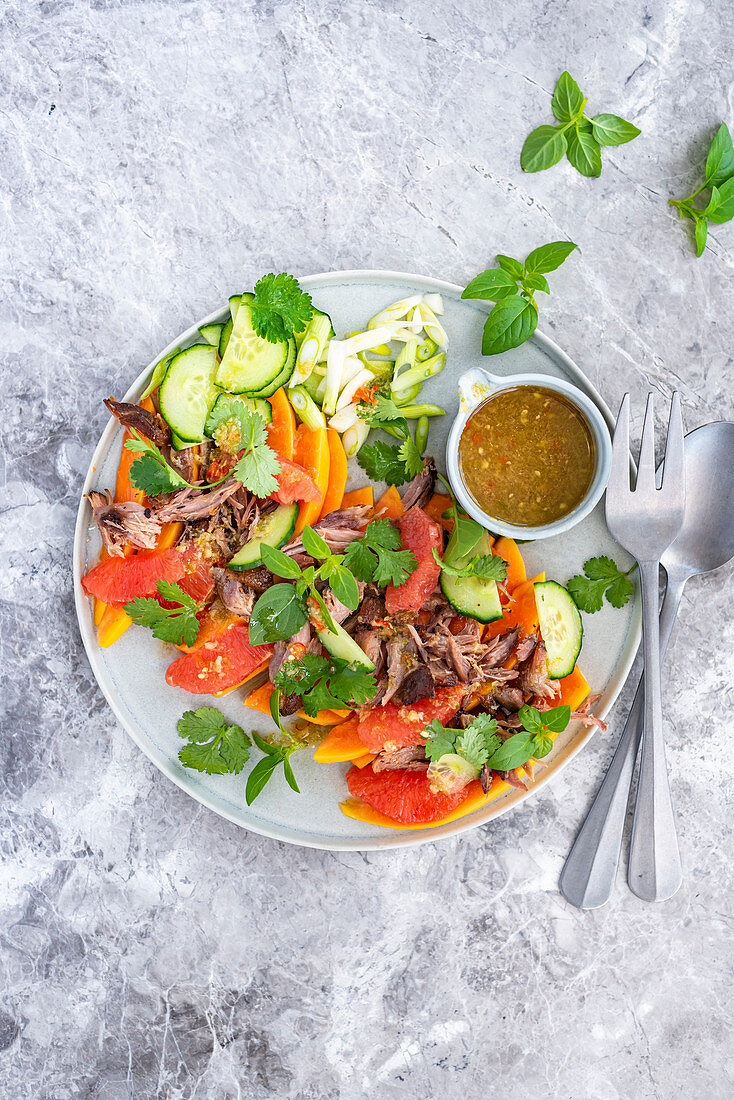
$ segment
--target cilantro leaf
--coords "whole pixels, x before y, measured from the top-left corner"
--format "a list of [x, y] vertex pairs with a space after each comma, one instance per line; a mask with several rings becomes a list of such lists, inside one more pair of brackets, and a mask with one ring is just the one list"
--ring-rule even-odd
[[125, 612], [134, 623], [151, 629], [155, 638], [178, 645], [184, 644], [191, 646], [196, 641], [200, 625], [196, 616], [197, 602], [177, 585], [160, 579], [157, 583], [157, 590], [162, 597], [170, 602], [179, 603], [179, 607], [171, 609], [163, 608], [155, 598], [145, 597], [138, 597], [124, 605]]
[[124, 445], [126, 450], [142, 455], [131, 464], [129, 476], [131, 483], [148, 496], [155, 496], [189, 486], [188, 482], [166, 462], [161, 452], [157, 446], [141, 436], [136, 430], [131, 428], [133, 438], [126, 440]]
[[605, 555], [588, 559], [583, 565], [583, 573], [571, 577], [566, 586], [579, 609], [587, 613], [595, 613], [602, 608], [604, 596], [613, 607], [621, 608], [628, 602], [634, 591], [634, 586], [628, 575], [636, 568], [635, 563], [625, 572], [621, 571], [613, 559]]
[[364, 668], [335, 659], [307, 654], [301, 658], [286, 660], [276, 676], [275, 683], [277, 688], [286, 694], [297, 694], [301, 696], [303, 708], [306, 714], [313, 717], [322, 710], [333, 708], [339, 709], [357, 707], [373, 698], [376, 691], [375, 675]]
[[347, 548], [344, 558], [345, 567], [362, 581], [373, 581], [380, 586], [403, 584], [419, 565], [413, 552], [403, 548], [399, 531], [386, 519], [378, 519], [369, 523], [362, 538], [353, 541]]
[[[405, 474], [398, 482], [391, 478], [392, 484], [400, 484], [404, 481], [417, 475], [423, 467], [423, 458], [420, 449], [414, 441], [407, 419], [403, 416], [399, 408], [391, 398], [378, 394], [374, 405], [363, 406], [359, 415], [372, 426], [388, 428], [404, 441], [397, 447], [396, 458], [388, 459], [389, 465], [402, 465]], [[387, 458], [395, 453], [395, 448], [384, 447], [382, 454]], [[373, 465], [374, 456], [371, 449], [367, 464]], [[362, 466], [368, 472], [367, 465]], [[389, 480], [385, 476], [381, 480]]]
[[455, 565], [445, 559], [441, 559], [433, 548], [432, 552], [435, 561], [441, 566], [442, 570], [451, 576], [461, 578], [476, 577], [480, 579], [505, 582], [507, 574], [507, 563], [499, 556], [494, 555], [478, 556], [471, 559], [462, 566]]
[[282, 470], [276, 454], [267, 444], [267, 432], [265, 422], [261, 416], [247, 408], [241, 400], [232, 403], [239, 429], [239, 445], [235, 450], [246, 449], [234, 468], [233, 475], [256, 496], [263, 498], [278, 490], [277, 474]]
[[437, 719], [433, 719], [423, 732], [423, 736], [425, 740], [425, 749], [426, 757], [432, 761], [436, 761], [445, 755], [453, 753], [456, 739], [461, 731], [447, 728]]
[[272, 585], [255, 603], [249, 622], [249, 639], [251, 646], [290, 638], [304, 625], [308, 617], [306, 601], [291, 584], [284, 583]]
[[401, 449], [398, 445], [392, 445], [379, 440], [372, 444], [365, 444], [358, 453], [357, 461], [370, 479], [374, 481], [382, 481], [397, 486], [402, 485], [410, 478], [405, 465], [399, 453]]
[[405, 441], [399, 448], [398, 454], [403, 463], [409, 478], [413, 479], [423, 468], [423, 457], [419, 448], [413, 439], [408, 428], [408, 436]]
[[254, 300], [250, 304], [253, 326], [258, 336], [272, 343], [287, 340], [303, 330], [312, 317], [313, 310], [311, 296], [301, 289], [297, 280], [291, 275], [284, 273], [277, 274], [269, 273], [264, 276], [254, 285]]
[[179, 720], [177, 727], [180, 737], [188, 739], [189, 744], [180, 749], [179, 758], [185, 766], [207, 774], [239, 773], [249, 757], [250, 739], [238, 725], [229, 723], [218, 709], [211, 707], [202, 707], [195, 711], [186, 711]]
[[456, 752], [463, 757], [479, 771], [501, 744], [501, 739], [498, 733], [498, 726], [496, 720], [487, 715], [478, 715], [469, 727], [461, 733], [456, 742]]

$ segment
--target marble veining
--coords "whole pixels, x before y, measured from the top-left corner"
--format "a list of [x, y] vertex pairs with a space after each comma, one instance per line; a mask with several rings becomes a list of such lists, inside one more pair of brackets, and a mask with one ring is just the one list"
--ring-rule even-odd
[[[664, 1100], [696, 1094], [723, 1100], [733, 1094], [730, 738], [732, 625], [730, 573], [690, 583], [665, 671], [669, 756], [686, 876], [676, 898], [651, 908], [620, 887], [606, 909], [581, 915], [556, 892], [559, 868], [608, 758], [631, 695], [631, 684], [613, 711], [609, 737], [596, 739], [549, 787], [517, 811], [467, 836], [413, 850], [364, 855], [296, 849], [246, 833], [197, 805], [158, 773], [116, 723], [92, 677], [76, 628], [71, 581], [71, 544], [77, 499], [90, 456], [107, 417], [100, 398], [122, 391], [167, 340], [270, 267], [298, 272], [363, 267], [413, 270], [463, 283], [500, 251], [522, 256], [546, 239], [572, 238], [581, 248], [553, 277], [540, 324], [579, 363], [614, 408], [625, 390], [683, 393], [687, 427], [734, 415], [731, 305], [734, 229], [716, 226], [700, 262], [666, 199], [691, 191], [715, 125], [732, 118], [732, 24], [725, 0], [619, 0], [617, 4], [529, 0], [496, 4], [371, 0], [198, 0], [6, 0], [0, 11], [1, 279], [0, 568], [1, 648], [0, 1095], [11, 1100], [194, 1098], [514, 1097], [524, 1094], [573, 1100]], [[565, 66], [579, 79], [594, 111], [618, 111], [644, 130], [637, 142], [606, 152], [601, 179], [584, 180], [567, 166], [524, 177], [518, 154], [528, 129], [549, 119], [549, 92]]]

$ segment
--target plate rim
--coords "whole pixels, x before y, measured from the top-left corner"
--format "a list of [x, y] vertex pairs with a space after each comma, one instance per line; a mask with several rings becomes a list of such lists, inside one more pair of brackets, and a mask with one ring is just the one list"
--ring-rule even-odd
[[[385, 836], [359, 840], [335, 838], [327, 842], [299, 834], [292, 828], [276, 825], [263, 827], [260, 823], [244, 823], [203, 792], [191, 789], [176, 772], [170, 761], [155, 759], [133, 721], [129, 721], [118, 706], [100, 661], [100, 651], [88, 615], [88, 597], [81, 587], [82, 565], [91, 509], [87, 497], [102, 456], [106, 454], [119, 428], [114, 418], [110, 418], [95, 447], [84, 480], [75, 523], [72, 568], [76, 617], [82, 641], [96, 682], [117, 720], [153, 765], [186, 794], [211, 811], [239, 827], [273, 840], [324, 851], [382, 851], [416, 846], [450, 838], [489, 823], [524, 802], [542, 789], [566, 767], [594, 736], [595, 728], [583, 728], [559, 758], [542, 773], [526, 791], [513, 790], [513, 794], [501, 802], [491, 802], [463, 818], [439, 826], [385, 831]], [[319, 272], [296, 278], [306, 288], [344, 282], [350, 279], [400, 281], [460, 297], [463, 289], [460, 285], [428, 275], [382, 269], [350, 269], [342, 271]], [[615, 703], [628, 677], [636, 656], [641, 637], [640, 600], [635, 598], [635, 612], [622, 656], [605, 688], [606, 702], [598, 711], [602, 719]], [[614, 429], [614, 418], [603, 397], [581, 369], [553, 339], [537, 329], [529, 339], [551, 354], [591, 395], [610, 429]], [[203, 325], [221, 322], [229, 307], [225, 304], [179, 334], [143, 369], [128, 388], [122, 400], [135, 399], [157, 363], [177, 347], [194, 338]], [[493, 304], [471, 300], [480, 311], [489, 312]]]

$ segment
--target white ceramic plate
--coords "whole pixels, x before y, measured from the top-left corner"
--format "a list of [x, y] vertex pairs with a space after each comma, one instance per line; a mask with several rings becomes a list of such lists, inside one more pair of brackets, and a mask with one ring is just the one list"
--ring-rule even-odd
[[[208, 776], [183, 768], [176, 756], [181, 743], [175, 727], [184, 709], [211, 703], [245, 728], [266, 731], [272, 727], [268, 718], [242, 706], [242, 688], [220, 699], [191, 695], [166, 685], [163, 673], [177, 651], [153, 639], [149, 631], [132, 626], [113, 647], [103, 651], [96, 644], [91, 602], [81, 589], [80, 578], [97, 560], [100, 543], [86, 495], [80, 501], [74, 545], [75, 600], [82, 637], [95, 677], [118, 719], [156, 766], [177, 785], [220, 815], [255, 832], [291, 843], [331, 850], [367, 850], [421, 844], [468, 830], [491, 820], [526, 799], [551, 780], [593, 735], [576, 722], [559, 736], [545, 768], [537, 768], [537, 780], [527, 793], [513, 789], [467, 817], [431, 829], [388, 830], [354, 821], [342, 815], [338, 803], [348, 795], [345, 777], [348, 765], [315, 763], [306, 750], [292, 759], [302, 794], [291, 792], [281, 774], [275, 776], [250, 808], [244, 802], [246, 772], [236, 776]], [[318, 307], [330, 313], [338, 336], [364, 327], [369, 318], [389, 303], [415, 293], [440, 292], [445, 304], [444, 324], [450, 341], [445, 371], [425, 385], [425, 400], [445, 407], [447, 416], [432, 420], [428, 451], [444, 469], [445, 440], [458, 407], [456, 380], [468, 368], [487, 364], [480, 353], [482, 328], [490, 303], [461, 301], [461, 287], [427, 277], [379, 270], [319, 274], [300, 280]], [[620, 611], [606, 606], [594, 616], [583, 616], [586, 631], [579, 663], [593, 691], [602, 693], [596, 710], [601, 716], [608, 711], [625, 681], [640, 640], [640, 604], [632, 604]], [[530, 576], [542, 570], [563, 584], [591, 556], [606, 553], [621, 561], [631, 561], [608, 534], [602, 505], [569, 533], [522, 547]], [[492, 358], [491, 369], [500, 374], [535, 371], [570, 380], [595, 400], [611, 427], [610, 410], [577, 366], [548, 338], [538, 333], [525, 346]], [[95, 451], [83, 490], [114, 486], [123, 432], [111, 419]], [[154, 364], [168, 351], [197, 341], [199, 324], [221, 321], [229, 313], [226, 306], [174, 339], [125, 393], [125, 400], [138, 400]], [[367, 480], [355, 462], [351, 462], [348, 487], [357, 487]]]

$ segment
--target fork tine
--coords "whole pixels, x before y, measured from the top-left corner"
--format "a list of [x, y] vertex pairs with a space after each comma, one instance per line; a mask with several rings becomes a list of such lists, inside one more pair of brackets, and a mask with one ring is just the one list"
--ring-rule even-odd
[[685, 491], [683, 426], [679, 392], [675, 391], [672, 398], [664, 462], [663, 481], [662, 487], [670, 494], [676, 494]]
[[617, 419], [613, 437], [612, 458], [611, 468], [607, 488], [607, 508], [609, 502], [630, 491], [629, 428], [629, 392], [623, 398]]
[[651, 391], [648, 395], [641, 444], [636, 485], [636, 489], [654, 490], [656, 486], [655, 439], [654, 406], [654, 395]]

